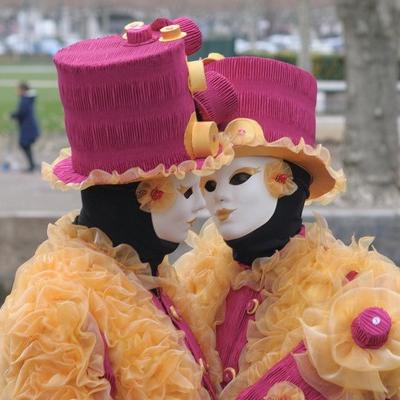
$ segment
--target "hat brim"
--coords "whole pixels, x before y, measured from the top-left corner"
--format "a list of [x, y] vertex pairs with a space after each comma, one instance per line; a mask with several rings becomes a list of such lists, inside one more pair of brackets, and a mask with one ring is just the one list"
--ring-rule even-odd
[[240, 146], [235, 148], [236, 157], [253, 156], [269, 156], [289, 161], [301, 167], [311, 174], [312, 180], [310, 187], [310, 193], [309, 200], [313, 200], [319, 198], [327, 193], [331, 192], [334, 188], [336, 184], [336, 180], [328, 171], [324, 162], [316, 157], [310, 156], [302, 152], [296, 153], [291, 152], [288, 148], [278, 147], [259, 146], [255, 147], [244, 146]]
[[52, 187], [65, 191], [70, 189], [83, 190], [91, 186], [98, 185], [123, 184], [155, 178], [166, 177], [173, 175], [179, 179], [183, 179], [187, 173], [193, 173], [200, 176], [208, 175], [212, 173], [231, 162], [234, 156], [232, 145], [228, 139], [221, 134], [220, 141], [220, 148], [218, 153], [215, 157], [209, 156], [205, 158], [189, 159], [182, 162], [178, 165], [172, 165], [168, 167], [161, 164], [150, 170], [146, 171], [138, 167], [132, 167], [123, 173], [119, 173], [115, 171], [109, 172], [98, 169], [91, 171], [89, 175], [83, 175], [78, 173], [73, 166], [70, 148], [61, 150], [59, 157], [52, 164], [42, 163], [42, 178], [50, 183]]
[[346, 179], [342, 170], [337, 171], [332, 168], [329, 150], [321, 145], [314, 147], [306, 143], [302, 137], [297, 145], [288, 137], [284, 137], [272, 142], [268, 142], [265, 137], [262, 128], [255, 120], [246, 118], [237, 118], [229, 123], [225, 128], [225, 132], [228, 136], [234, 145], [235, 157], [256, 156], [269, 156], [285, 160], [293, 163], [303, 168], [311, 175], [310, 194], [308, 200], [308, 204], [317, 201], [321, 203], [326, 204], [333, 200], [338, 194], [345, 191], [346, 187]]
[[275, 143], [269, 143], [254, 146], [244, 145], [234, 146], [235, 153], [235, 157], [256, 156], [268, 156], [285, 160], [293, 163], [303, 168], [311, 175], [312, 181], [310, 187], [310, 194], [308, 199], [308, 203], [317, 201], [325, 204], [330, 202], [340, 193], [345, 191], [346, 185], [346, 179], [342, 170], [336, 171], [330, 166], [330, 159], [328, 150], [321, 146], [311, 151], [303, 145], [297, 146], [290, 141], [286, 146]]

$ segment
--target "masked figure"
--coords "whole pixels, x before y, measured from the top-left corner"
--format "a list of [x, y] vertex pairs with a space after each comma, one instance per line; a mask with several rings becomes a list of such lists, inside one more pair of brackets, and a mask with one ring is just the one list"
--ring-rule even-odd
[[48, 239], [37, 250], [34, 256], [19, 269], [12, 292], [0, 311], [0, 399], [193, 399], [216, 398], [202, 351], [187, 321], [197, 315], [195, 306], [188, 302], [175, 273], [164, 257], [176, 249], [204, 204], [199, 187], [199, 176], [210, 173], [233, 159], [232, 147], [219, 133], [215, 122], [202, 120], [211, 116], [222, 122], [233, 110], [238, 101], [233, 88], [220, 74], [210, 71], [206, 75], [201, 62], [187, 63], [186, 56], [197, 50], [201, 43], [200, 31], [190, 19], [182, 18], [174, 21], [159, 18], [151, 26], [136, 22], [127, 26], [125, 35], [83, 41], [61, 50], [55, 57], [61, 99], [64, 107], [66, 128], [71, 148], [63, 152], [54, 163], [43, 167], [44, 177], [57, 187], [66, 190], [72, 188], [81, 190], [82, 209], [63, 217], [48, 229]]
[[369, 248], [371, 241], [365, 238], [348, 246], [335, 239], [322, 218], [311, 224], [302, 225], [302, 213], [305, 202], [327, 202], [345, 188], [344, 173], [332, 170], [328, 150], [315, 145], [315, 124], [316, 82], [312, 75], [296, 67], [276, 61], [252, 57], [224, 59], [209, 63], [206, 69], [220, 73], [230, 80], [238, 92], [239, 109], [234, 120], [225, 122], [222, 127], [233, 141], [236, 159], [210, 176], [201, 178], [201, 187], [214, 223], [206, 223], [199, 236], [192, 233], [188, 241], [194, 249], [177, 261], [177, 271], [191, 294], [203, 310], [202, 331], [214, 339], [216, 345], [208, 350], [207, 358], [213, 361], [210, 369], [223, 388], [220, 399], [260, 400], [265, 399], [373, 399], [398, 398], [400, 386], [399, 310], [396, 306], [400, 291], [400, 275], [392, 262]]

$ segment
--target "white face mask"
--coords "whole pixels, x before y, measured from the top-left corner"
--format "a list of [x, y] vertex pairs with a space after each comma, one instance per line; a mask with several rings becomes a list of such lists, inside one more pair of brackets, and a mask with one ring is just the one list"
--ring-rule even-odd
[[176, 243], [181, 243], [186, 239], [188, 231], [201, 211], [205, 209], [205, 203], [199, 187], [199, 177], [189, 173], [181, 180], [173, 176], [167, 177], [177, 192], [174, 203], [170, 207], [164, 211], [151, 213], [152, 221], [156, 235], [161, 239]]
[[226, 166], [217, 171], [212, 175], [202, 179], [203, 193], [207, 206], [221, 234], [225, 240], [231, 240], [240, 238], [255, 230], [266, 223], [274, 214], [278, 199], [270, 194], [266, 186], [264, 176], [267, 165], [276, 161], [276, 159], [269, 157], [241, 157], [236, 159], [228, 166]]

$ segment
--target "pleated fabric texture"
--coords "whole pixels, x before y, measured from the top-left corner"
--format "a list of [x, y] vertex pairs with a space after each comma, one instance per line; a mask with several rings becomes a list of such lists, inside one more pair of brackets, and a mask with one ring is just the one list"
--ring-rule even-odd
[[238, 106], [232, 117], [226, 119], [219, 125], [221, 130], [227, 128], [227, 133], [231, 138], [237, 156], [268, 156], [289, 161], [305, 169], [312, 177], [309, 201], [316, 201], [327, 204], [346, 188], [346, 181], [343, 171], [337, 171], [332, 168], [329, 151], [321, 146], [316, 146], [316, 122], [315, 111], [317, 92], [317, 84], [315, 79], [310, 73], [290, 64], [266, 58], [247, 57], [230, 57], [214, 61], [209, 61], [206, 65], [206, 70], [220, 73], [230, 81], [237, 93], [238, 101]]
[[167, 167], [180, 163], [188, 158], [182, 138], [191, 115], [194, 111], [194, 103], [188, 87], [188, 75], [184, 40], [161, 42], [156, 38], [145, 44], [131, 44], [117, 35], [103, 38], [81, 41], [58, 52], [54, 59], [57, 69], [60, 94], [65, 114], [65, 125], [72, 152], [72, 166], [74, 171], [86, 177], [92, 170], [99, 169], [109, 172], [115, 171], [121, 173], [135, 165], [147, 171], [162, 163]]
[[[285, 380], [300, 386], [307, 398], [308, 385], [330, 400], [339, 393], [344, 396], [339, 399], [360, 398], [385, 399], [385, 391], [392, 396], [400, 387], [399, 336], [399, 310], [400, 276], [398, 268], [388, 259], [371, 248], [372, 238], [366, 237], [347, 245], [334, 238], [325, 221], [320, 216], [315, 224], [306, 224], [304, 236], [298, 235], [292, 238], [285, 248], [270, 257], [255, 260], [251, 268], [243, 268], [232, 259], [232, 252], [218, 233], [214, 223], [206, 223], [199, 235], [191, 233], [188, 242], [193, 249], [180, 258], [175, 265], [178, 275], [185, 288], [197, 302], [204, 315], [201, 328], [204, 334], [215, 338], [219, 327], [225, 320], [229, 321], [232, 316], [226, 315], [230, 292], [246, 288], [259, 292], [263, 299], [255, 313], [255, 321], [249, 320], [246, 332], [246, 342], [239, 358], [239, 369], [234, 377], [225, 387], [219, 397], [224, 400], [234, 400], [249, 387], [258, 386], [250, 390], [250, 399], [264, 399], [256, 395], [264, 388], [264, 397], [272, 386], [267, 384], [276, 382], [268, 379], [268, 374], [275, 371], [285, 372], [278, 366], [280, 362], [288, 362], [293, 371], [281, 377]], [[213, 363], [210, 367], [221, 383], [224, 379], [221, 358], [213, 356], [213, 349], [207, 349], [208, 359]], [[361, 327], [368, 341], [359, 346], [353, 336], [358, 335]], [[367, 329], [357, 321], [355, 329], [351, 325], [361, 316], [374, 326]], [[296, 353], [296, 348], [303, 340], [307, 350]], [[226, 332], [226, 340], [238, 335], [237, 331]], [[290, 380], [295, 377], [300, 373], [305, 383]], [[387, 317], [380, 309], [384, 310], [390, 317], [391, 323]]]
[[[209, 395], [201, 384], [203, 372], [184, 343], [184, 333], [173, 326], [171, 319], [154, 304], [152, 293], [143, 286], [142, 278], [152, 279], [149, 266], [142, 263], [134, 249], [127, 245], [113, 246], [111, 240], [100, 230], [72, 224], [77, 213], [71, 213], [48, 227], [48, 239], [37, 250], [34, 257], [28, 261], [18, 270], [14, 287], [0, 311], [0, 400], [84, 399], [109, 400], [146, 399], [150, 400], [175, 399], [199, 400], [208, 399]], [[168, 286], [176, 287], [173, 277], [163, 279]], [[183, 295], [179, 302], [185, 301]]]
[[[208, 63], [206, 68], [220, 73], [228, 78], [232, 83], [238, 92], [239, 106], [233, 118], [245, 117], [254, 119], [262, 126], [265, 138], [269, 143], [284, 137], [288, 137], [297, 145], [302, 137], [307, 145], [315, 145], [315, 111], [317, 88], [316, 80], [311, 74], [292, 65], [274, 60], [257, 57], [234, 57]], [[221, 125], [224, 126], [231, 121], [227, 120]]]

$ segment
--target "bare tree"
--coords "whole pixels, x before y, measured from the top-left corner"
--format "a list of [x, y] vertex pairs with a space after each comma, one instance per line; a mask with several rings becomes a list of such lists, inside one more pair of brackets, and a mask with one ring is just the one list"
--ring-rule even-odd
[[311, 69], [310, 41], [311, 17], [311, 9], [309, 0], [299, 0], [297, 6], [299, 33], [300, 38], [301, 46], [298, 59], [298, 65], [302, 68], [310, 71]]
[[344, 144], [344, 164], [349, 180], [348, 198], [358, 205], [376, 205], [383, 206], [400, 204], [400, 173], [399, 138], [397, 126], [398, 107], [397, 103], [398, 53], [400, 5], [398, 0], [337, 0], [337, 10], [344, 27], [346, 50], [347, 102], [346, 121], [346, 132]]

